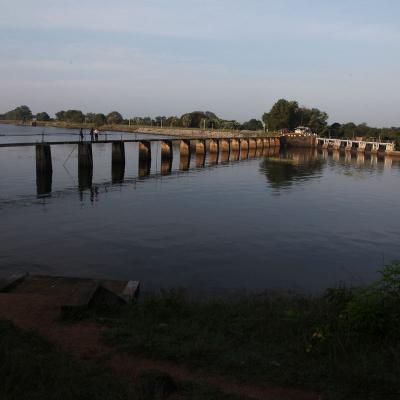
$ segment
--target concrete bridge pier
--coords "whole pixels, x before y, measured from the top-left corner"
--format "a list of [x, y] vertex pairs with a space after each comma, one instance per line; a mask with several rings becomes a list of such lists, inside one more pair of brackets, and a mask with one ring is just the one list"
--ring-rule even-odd
[[140, 141], [139, 144], [139, 162], [146, 160], [151, 159], [151, 142], [147, 141]]
[[243, 160], [248, 158], [249, 148], [249, 143], [248, 139], [243, 138], [239, 140], [240, 144], [240, 159]]
[[199, 168], [204, 168], [205, 164], [206, 157], [206, 153], [205, 152], [203, 153], [196, 153], [196, 167]]
[[52, 173], [52, 167], [51, 148], [49, 144], [37, 144], [36, 147], [36, 170], [37, 174], [45, 174]]
[[50, 194], [52, 190], [52, 169], [51, 148], [49, 144], [37, 144], [36, 147], [36, 176], [37, 196], [39, 197]]
[[256, 155], [256, 150], [257, 146], [256, 141], [255, 139], [249, 139], [248, 142], [249, 145], [248, 158], [254, 158]]
[[209, 157], [209, 163], [210, 165], [214, 165], [218, 163], [219, 157], [219, 140], [215, 139], [210, 139], [208, 143]]
[[79, 168], [88, 169], [93, 169], [93, 164], [92, 147], [91, 143], [87, 143], [83, 142], [78, 144], [78, 166]]
[[231, 147], [230, 145], [231, 152], [239, 152], [240, 148], [239, 139], [231, 139], [230, 143]]
[[112, 183], [114, 184], [118, 183], [122, 183], [124, 179], [125, 169], [125, 147], [124, 142], [120, 141], [116, 141], [112, 143]]
[[206, 141], [201, 139], [196, 141], [195, 148], [196, 155], [204, 154], [205, 156], [206, 150]]
[[348, 141], [346, 142], [345, 151], [352, 151], [352, 141]]
[[[221, 153], [228, 153], [229, 156], [230, 148], [230, 140], [228, 139], [220, 139], [219, 142], [219, 146]], [[229, 160], [229, 157], [228, 158]]]
[[395, 150], [395, 145], [392, 143], [386, 143], [385, 153], [388, 154], [389, 154]]
[[332, 149], [339, 150], [341, 146], [341, 140], [334, 140], [333, 147], [334, 148]]
[[190, 144], [190, 140], [181, 140], [180, 143], [180, 156], [189, 157], [190, 159], [191, 151]]
[[377, 154], [379, 150], [379, 143], [372, 143], [371, 153], [373, 154]]
[[180, 143], [180, 164], [179, 168], [184, 171], [188, 170], [190, 166], [191, 151], [190, 144], [190, 140], [181, 140]]
[[120, 141], [116, 141], [112, 143], [112, 165], [117, 165], [115, 164], [121, 165], [125, 165], [125, 146], [124, 142]]
[[212, 154], [218, 154], [219, 150], [219, 140], [214, 139], [210, 139], [208, 145], [209, 153]]
[[362, 141], [358, 143], [357, 153], [358, 152], [365, 152], [366, 148], [366, 142], [362, 142]]
[[165, 162], [166, 161], [171, 161], [172, 163], [173, 155], [173, 150], [172, 141], [170, 140], [164, 140], [162, 141], [161, 142], [161, 163]]
[[140, 141], [139, 144], [139, 177], [144, 177], [150, 174], [151, 166], [151, 142], [147, 141]]
[[264, 140], [261, 138], [257, 138], [256, 141], [256, 148], [257, 150], [261, 150], [261, 152], [264, 148]]

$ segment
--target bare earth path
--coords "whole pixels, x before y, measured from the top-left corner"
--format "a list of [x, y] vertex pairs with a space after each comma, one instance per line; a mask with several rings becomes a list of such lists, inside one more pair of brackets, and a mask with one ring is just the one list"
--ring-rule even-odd
[[92, 322], [80, 322], [72, 324], [64, 324], [57, 322], [61, 305], [63, 300], [62, 296], [48, 295], [29, 293], [16, 293], [0, 293], [0, 319], [11, 320], [16, 326], [25, 330], [32, 330], [59, 346], [65, 351], [80, 359], [98, 359], [104, 362], [116, 372], [129, 377], [134, 380], [139, 373], [149, 369], [156, 369], [167, 373], [178, 381], [188, 381], [208, 383], [223, 392], [246, 396], [256, 399], [271, 400], [316, 400], [321, 399], [317, 394], [295, 390], [259, 387], [237, 383], [229, 379], [192, 371], [184, 367], [168, 362], [150, 360], [132, 355], [118, 353], [115, 349], [105, 344], [102, 338], [102, 327]]

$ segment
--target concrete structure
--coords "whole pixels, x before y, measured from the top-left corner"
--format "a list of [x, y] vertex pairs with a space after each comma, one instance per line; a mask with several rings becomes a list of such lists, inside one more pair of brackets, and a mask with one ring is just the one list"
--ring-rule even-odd
[[211, 154], [218, 154], [219, 150], [219, 141], [215, 139], [210, 139], [208, 143], [208, 147], [210, 155]]
[[243, 139], [239, 139], [240, 147], [240, 159], [243, 159], [241, 160], [248, 158], [249, 146], [249, 140], [244, 138]]
[[173, 154], [172, 141], [171, 140], [162, 140], [161, 143], [161, 162], [165, 161], [166, 160], [171, 160], [171, 162], [173, 158]]
[[93, 164], [92, 147], [91, 143], [84, 142], [80, 142], [78, 145], [78, 164], [79, 168], [89, 169], [93, 169]]
[[358, 140], [346, 139], [339, 139], [325, 138], [315, 137], [316, 145], [321, 147], [324, 149], [331, 149], [351, 151], [364, 153], [366, 152], [377, 153], [381, 151], [387, 154], [392, 154], [395, 150], [395, 146], [393, 142], [378, 142]]
[[195, 143], [195, 150], [196, 154], [205, 154], [206, 152], [206, 142], [205, 140], [197, 139]]
[[219, 141], [218, 139], [219, 145], [219, 146], [221, 153], [225, 153], [227, 152], [229, 153], [231, 147], [230, 144], [230, 140], [228, 139], [220, 139]]
[[180, 140], [180, 153], [181, 157], [184, 156], [186, 156], [190, 158], [191, 153], [190, 144], [190, 140], [185, 139], [181, 139], [183, 140]]
[[273, 148], [280, 145], [280, 137], [239, 137], [235, 138], [219, 137], [197, 137], [170, 140], [162, 139], [152, 139], [148, 140], [132, 139], [115, 141], [106, 139], [94, 142], [76, 141], [66, 141], [42, 143], [8, 143], [0, 144], [0, 147], [15, 147], [36, 146], [36, 164], [37, 192], [39, 196], [51, 194], [52, 185], [52, 169], [51, 146], [60, 145], [76, 145], [78, 149], [78, 177], [79, 187], [81, 191], [92, 188], [93, 170], [93, 163], [92, 146], [99, 144], [111, 144], [112, 164], [111, 174], [113, 183], [120, 183], [124, 181], [126, 160], [125, 143], [137, 143], [139, 156], [139, 177], [149, 176], [151, 169], [152, 152], [152, 142], [156, 143], [157, 147], [153, 146], [153, 148], [161, 148], [161, 174], [171, 173], [173, 157], [173, 143], [179, 142], [180, 163], [178, 167], [182, 170], [189, 170], [192, 150], [196, 153], [195, 165], [199, 168], [205, 167], [206, 153], [209, 153], [208, 161], [210, 165], [220, 162], [236, 161], [250, 157], [268, 155], [268, 149]]
[[125, 146], [124, 142], [120, 141], [116, 141], [112, 143], [112, 165], [118, 164], [123, 165], [125, 165]]

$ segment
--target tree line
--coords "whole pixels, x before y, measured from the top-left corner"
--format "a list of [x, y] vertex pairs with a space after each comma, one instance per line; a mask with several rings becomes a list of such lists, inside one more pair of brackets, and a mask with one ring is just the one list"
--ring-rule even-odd
[[228, 130], [245, 130], [254, 131], [263, 130], [276, 132], [281, 131], [292, 131], [299, 126], [307, 126], [314, 132], [322, 136], [329, 136], [335, 138], [351, 138], [356, 136], [373, 137], [379, 137], [384, 140], [400, 139], [400, 127], [382, 128], [369, 127], [366, 123], [358, 124], [351, 122], [343, 124], [336, 122], [330, 125], [328, 123], [328, 114], [316, 108], [301, 106], [295, 101], [289, 101], [285, 99], [279, 99], [269, 111], [264, 113], [261, 119], [254, 118], [242, 123], [235, 120], [226, 120], [219, 117], [214, 113], [209, 111], [196, 111], [177, 116], [137, 117], [125, 118], [117, 111], [113, 111], [107, 114], [89, 112], [85, 114], [80, 110], [63, 110], [56, 112], [54, 120], [47, 112], [40, 112], [33, 116], [29, 107], [25, 105], [20, 106], [12, 110], [0, 115], [0, 120], [29, 121], [35, 119], [39, 121], [55, 121], [78, 124], [91, 124], [95, 126], [126, 124], [125, 125], [192, 128]]

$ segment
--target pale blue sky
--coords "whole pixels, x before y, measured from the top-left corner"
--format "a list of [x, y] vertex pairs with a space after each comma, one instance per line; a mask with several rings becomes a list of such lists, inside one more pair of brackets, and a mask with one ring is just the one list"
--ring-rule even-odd
[[1, 0], [0, 27], [0, 113], [24, 103], [30, 105], [34, 112], [45, 110], [52, 113], [61, 109], [75, 108], [106, 113], [115, 109], [127, 116], [180, 114], [195, 110], [212, 110], [222, 117], [243, 120], [261, 116], [278, 98], [296, 99], [301, 105], [314, 106], [328, 112], [331, 121], [367, 122], [373, 125], [400, 126], [399, 102], [400, 98], [400, 0], [212, 0], [111, 0]]

